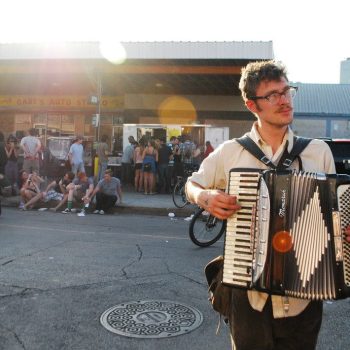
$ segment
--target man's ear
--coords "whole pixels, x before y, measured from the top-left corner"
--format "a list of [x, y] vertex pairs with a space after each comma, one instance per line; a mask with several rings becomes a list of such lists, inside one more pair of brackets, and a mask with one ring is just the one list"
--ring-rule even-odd
[[249, 100], [249, 99], [245, 101], [245, 104], [246, 106], [249, 110], [250, 111], [255, 114], [256, 113], [258, 112], [257, 106], [255, 102], [253, 100]]

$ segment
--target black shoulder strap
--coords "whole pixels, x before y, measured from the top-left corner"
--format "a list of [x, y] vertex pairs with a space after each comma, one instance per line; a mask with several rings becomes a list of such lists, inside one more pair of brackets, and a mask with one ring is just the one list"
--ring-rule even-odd
[[[274, 165], [256, 144], [253, 140], [246, 135], [242, 137], [236, 139], [237, 142], [255, 157], [263, 163], [273, 169], [285, 169], [289, 167], [293, 162], [302, 152], [312, 140], [311, 138], [298, 137], [294, 136], [293, 141], [293, 147], [290, 153], [287, 151], [288, 143], [287, 143], [278, 165]], [[299, 167], [302, 170], [302, 166], [300, 162]]]
[[236, 141], [245, 149], [260, 161], [267, 166], [268, 166], [273, 169], [277, 168], [270, 160], [250, 137], [246, 135], [245, 135], [240, 138], [237, 138]]
[[294, 136], [294, 141], [293, 148], [290, 153], [290, 158], [294, 160], [295, 158], [296, 157], [302, 153], [303, 151], [308, 145], [312, 140], [311, 138], [299, 137]]
[[278, 167], [280, 169], [284, 169], [289, 167], [297, 157], [299, 161], [299, 170], [302, 170], [302, 164], [301, 160], [299, 156], [312, 140], [313, 139], [307, 138], [294, 136], [293, 139], [293, 147], [290, 153], [289, 152], [285, 150], [279, 162]]

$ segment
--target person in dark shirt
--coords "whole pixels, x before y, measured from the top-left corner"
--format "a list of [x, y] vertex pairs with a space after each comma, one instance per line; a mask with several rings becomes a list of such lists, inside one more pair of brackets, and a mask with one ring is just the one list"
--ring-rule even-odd
[[158, 169], [157, 167], [158, 175], [158, 193], [162, 193], [163, 192], [168, 193], [170, 188], [170, 181], [168, 167], [169, 169], [169, 161], [172, 156], [172, 150], [167, 145], [164, 138], [160, 139], [160, 145], [158, 151]]
[[171, 140], [173, 147], [172, 152], [173, 150], [173, 159], [174, 163], [173, 166], [173, 170], [174, 184], [176, 183], [177, 179], [177, 177], [182, 176], [184, 175], [182, 159], [181, 152], [181, 147], [179, 138], [175, 137], [172, 137]]
[[5, 174], [7, 178], [10, 182], [12, 187], [12, 193], [16, 195], [18, 194], [18, 176], [19, 172], [18, 165], [18, 156], [19, 148], [17, 140], [15, 136], [11, 135], [10, 135], [7, 140], [6, 147], [5, 145], [5, 150], [7, 158], [7, 162], [5, 166]]
[[4, 135], [1, 131], [0, 134], [0, 174], [4, 175], [5, 171], [5, 166], [7, 162], [7, 155], [5, 149], [5, 141]]

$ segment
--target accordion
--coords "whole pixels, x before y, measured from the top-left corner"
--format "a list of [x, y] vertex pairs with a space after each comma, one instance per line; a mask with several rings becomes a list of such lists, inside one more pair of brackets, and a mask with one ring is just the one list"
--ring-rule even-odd
[[231, 169], [229, 176], [229, 184], [228, 193], [236, 196], [242, 208], [228, 219], [224, 251], [223, 284], [266, 292], [270, 294], [317, 300], [340, 299], [350, 296], [350, 244], [345, 239], [344, 230], [350, 223], [350, 175], [330, 175], [318, 173], [306, 172], [247, 169]]

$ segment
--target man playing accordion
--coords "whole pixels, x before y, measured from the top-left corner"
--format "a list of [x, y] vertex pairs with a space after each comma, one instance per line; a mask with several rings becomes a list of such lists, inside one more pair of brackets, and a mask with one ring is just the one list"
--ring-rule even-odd
[[[285, 296], [271, 295], [253, 290], [248, 290], [233, 288], [231, 308], [229, 319], [232, 342], [232, 348], [237, 350], [268, 349], [315, 349], [322, 319], [322, 301], [316, 300], [298, 299]], [[293, 147], [293, 133], [289, 126], [293, 120], [293, 99], [298, 89], [289, 84], [285, 67], [281, 63], [273, 61], [250, 63], [243, 69], [239, 85], [245, 105], [257, 118], [252, 127], [251, 131], [247, 134], [273, 164], [277, 165], [287, 145], [289, 153]], [[227, 188], [229, 171], [234, 168], [270, 169], [268, 165], [264, 165], [244, 148], [234, 139], [223, 143], [204, 160], [198, 172], [194, 173], [188, 180], [186, 187], [188, 199], [220, 219], [226, 219], [241, 209], [235, 195], [230, 195], [215, 188]], [[332, 154], [327, 144], [321, 140], [312, 140], [300, 155], [301, 162], [295, 161], [290, 165], [290, 169], [302, 170], [320, 173], [335, 174], [335, 166]]]

